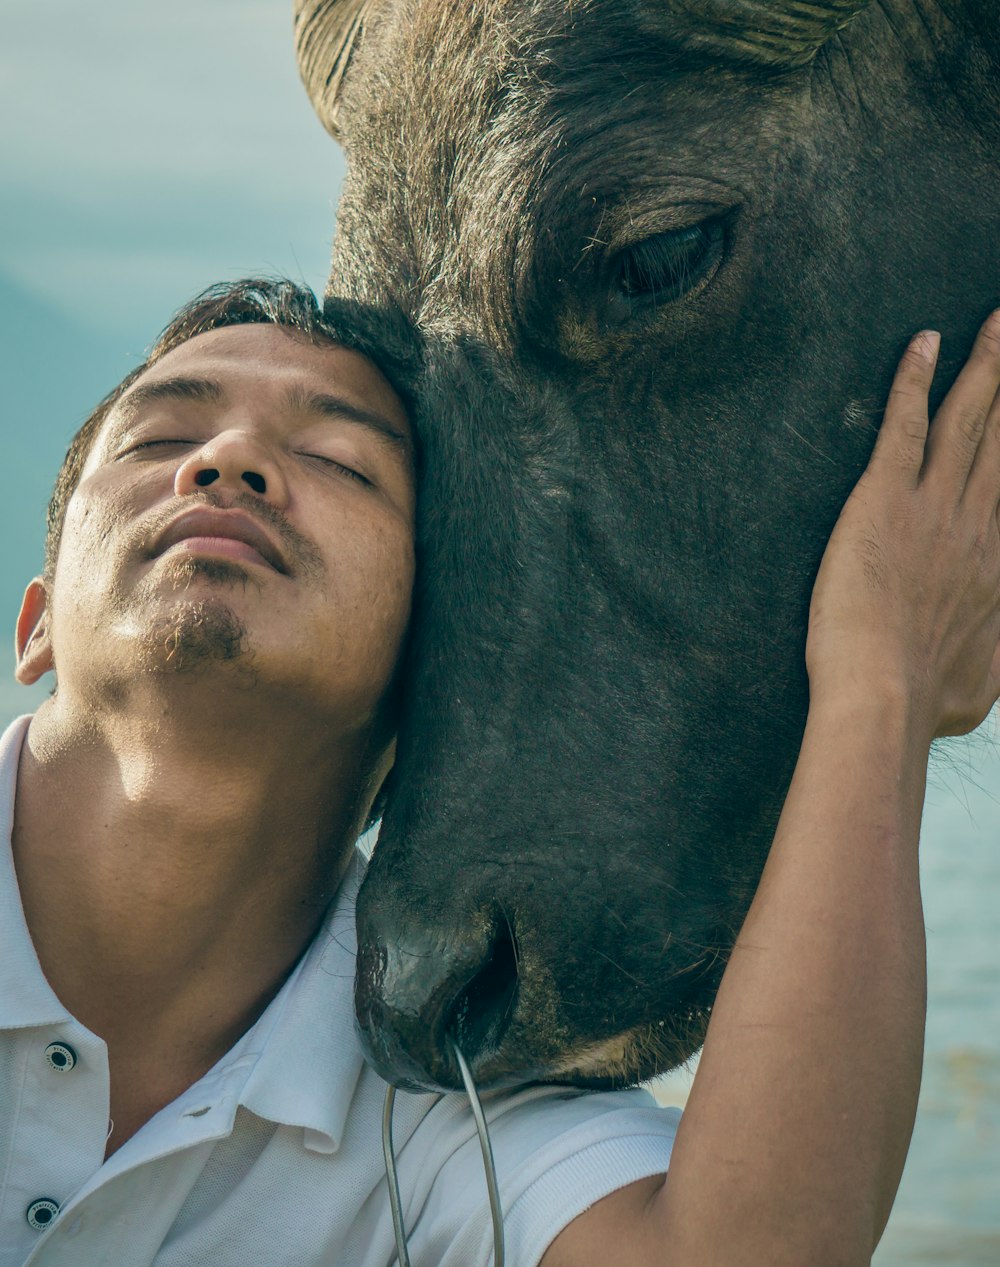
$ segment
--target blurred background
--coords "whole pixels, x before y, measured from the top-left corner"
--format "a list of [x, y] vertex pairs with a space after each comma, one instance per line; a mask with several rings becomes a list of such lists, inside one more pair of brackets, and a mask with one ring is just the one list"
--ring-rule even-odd
[[[137, 362], [176, 307], [213, 281], [261, 272], [286, 274], [322, 290], [344, 160], [313, 114], [296, 74], [291, 36], [291, 0], [174, 0], [166, 7], [130, 0], [81, 5], [78, 0], [0, 1], [4, 37], [0, 49], [0, 224], [0, 614], [8, 635], [0, 660], [0, 722], [36, 707], [47, 687], [18, 688], [12, 678], [14, 623], [23, 586], [41, 568], [45, 503], [68, 440], [97, 400]], [[893, 1220], [875, 1260], [879, 1267], [915, 1264], [1000, 1265], [1000, 755], [992, 735], [980, 735], [935, 753], [922, 844], [930, 971], [930, 1008], [923, 1094], [914, 1142]], [[663, 1080], [656, 1090], [663, 1099], [683, 1102], [691, 1075], [682, 1073]]]
[[[345, 168], [340, 152], [321, 127], [299, 82], [292, 44], [291, 0], [173, 0], [165, 6], [136, 0], [105, 0], [90, 6], [67, 0], [45, 0], [29, 5], [0, 0], [3, 36], [0, 42], [0, 224], [0, 342], [2, 467], [0, 595], [8, 631], [25, 581], [40, 567], [45, 503], [67, 443], [96, 401], [137, 362], [176, 308], [213, 281], [257, 272], [284, 273], [321, 290], [327, 273], [335, 205]], [[5, 643], [0, 704], [8, 713], [26, 706], [10, 684], [10, 654]]]

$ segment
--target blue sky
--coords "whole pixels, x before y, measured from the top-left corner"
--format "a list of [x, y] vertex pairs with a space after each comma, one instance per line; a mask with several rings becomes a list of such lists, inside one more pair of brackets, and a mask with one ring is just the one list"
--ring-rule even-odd
[[343, 156], [316, 119], [299, 81], [294, 59], [290, 0], [180, 0], [164, 6], [133, 0], [101, 0], [100, 5], [81, 5], [78, 0], [46, 0], [37, 5], [0, 4], [5, 32], [0, 48], [0, 171], [0, 385], [0, 541], [0, 614], [6, 639], [0, 661], [0, 720], [31, 708], [40, 694], [13, 686], [11, 645], [20, 593], [41, 562], [45, 502], [67, 442], [92, 406], [138, 359], [177, 306], [212, 281], [261, 271], [286, 273], [321, 289], [326, 274], [336, 201], [344, 174]]

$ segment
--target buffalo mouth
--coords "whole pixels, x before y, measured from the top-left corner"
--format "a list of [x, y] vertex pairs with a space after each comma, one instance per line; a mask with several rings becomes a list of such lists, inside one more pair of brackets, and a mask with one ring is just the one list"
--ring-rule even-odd
[[684, 1065], [702, 1046], [710, 1017], [713, 993], [699, 1002], [690, 1001], [667, 1019], [640, 1024], [611, 1038], [585, 1044], [568, 1052], [554, 1064], [544, 1080], [597, 1090], [619, 1089], [641, 1083]]
[[479, 1087], [484, 1091], [544, 1081], [595, 1090], [617, 1089], [643, 1082], [686, 1063], [702, 1045], [722, 970], [721, 957], [710, 967], [686, 974], [684, 990], [673, 992], [660, 1017], [631, 1024], [607, 1034], [588, 1032], [588, 1026], [568, 1024], [558, 997], [517, 971], [518, 946], [511, 935], [445, 1006], [440, 998], [428, 997], [423, 1006], [411, 999], [387, 998], [384, 986], [384, 953], [373, 947], [360, 946], [356, 982], [357, 1028], [367, 1060], [384, 1080], [407, 1091], [437, 1092], [463, 1089], [463, 1081], [451, 1045], [459, 1046]]

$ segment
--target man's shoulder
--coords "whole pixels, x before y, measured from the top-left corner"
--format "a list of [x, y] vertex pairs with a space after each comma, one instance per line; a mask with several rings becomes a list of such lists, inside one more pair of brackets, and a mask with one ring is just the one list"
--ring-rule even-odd
[[[621, 1187], [666, 1171], [681, 1111], [662, 1108], [643, 1089], [589, 1093], [548, 1084], [489, 1094], [484, 1099], [511, 1260], [528, 1265], [537, 1263], [555, 1236], [585, 1209]], [[401, 1123], [405, 1142], [399, 1157], [400, 1180], [410, 1209], [420, 1213], [414, 1221], [412, 1261], [451, 1267], [488, 1261], [492, 1231], [479, 1138], [467, 1099], [461, 1095], [447, 1095], [432, 1103], [414, 1104], [409, 1112], [420, 1120]]]

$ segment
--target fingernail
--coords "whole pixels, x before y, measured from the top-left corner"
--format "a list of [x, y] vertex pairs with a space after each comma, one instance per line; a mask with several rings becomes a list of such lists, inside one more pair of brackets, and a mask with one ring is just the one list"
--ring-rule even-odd
[[924, 330], [917, 335], [914, 341], [920, 354], [929, 362], [935, 359], [939, 351], [941, 339], [940, 331], [932, 330]]

